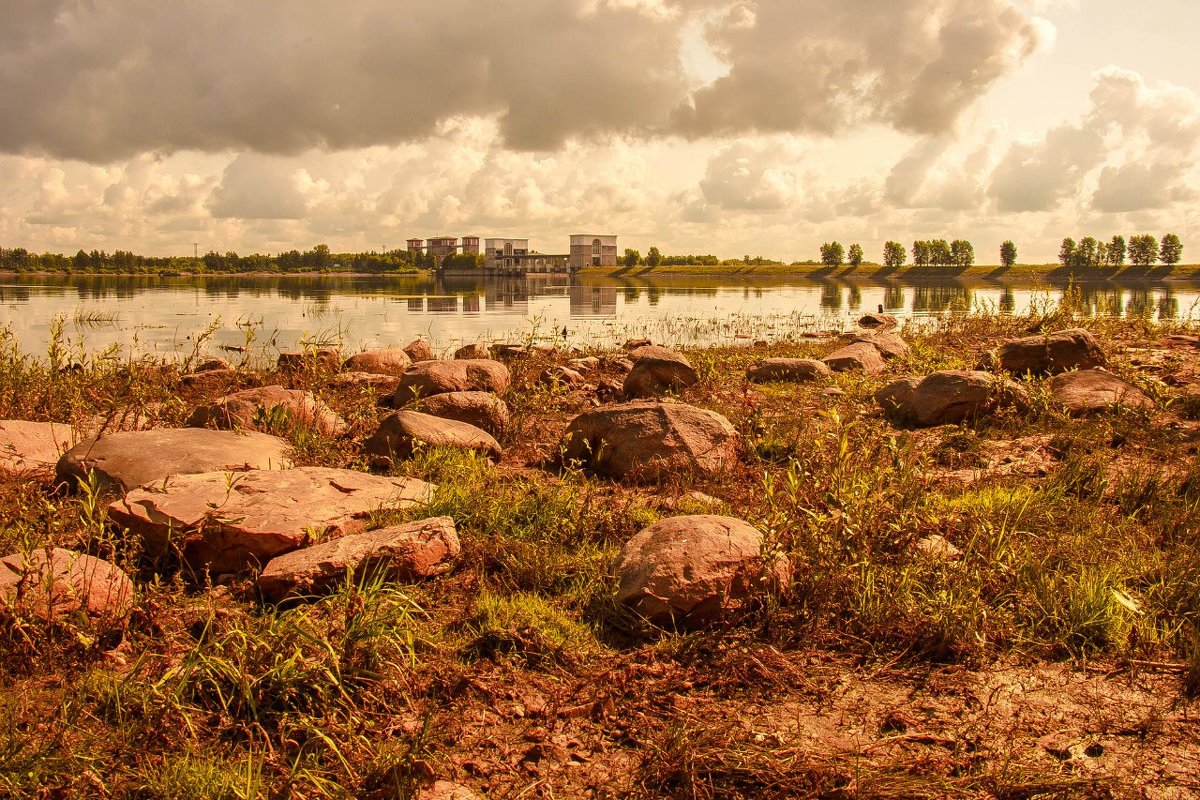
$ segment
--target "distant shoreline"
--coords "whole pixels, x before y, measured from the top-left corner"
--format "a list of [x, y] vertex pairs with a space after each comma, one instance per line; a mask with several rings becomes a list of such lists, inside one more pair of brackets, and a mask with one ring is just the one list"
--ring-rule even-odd
[[1168, 266], [1164, 265], [1093, 268], [1064, 267], [1056, 264], [1019, 264], [1009, 268], [998, 265], [975, 265], [970, 267], [918, 266], [885, 267], [877, 264], [830, 267], [821, 264], [721, 266], [686, 265], [586, 268], [577, 273], [582, 276], [622, 279], [648, 279], [658, 277], [704, 277], [723, 278], [792, 277], [820, 280], [922, 280], [956, 278], [970, 278], [999, 281], [1014, 278], [1029, 278], [1062, 281], [1075, 280], [1081, 282], [1120, 280], [1159, 280], [1200, 281], [1200, 265], [1194, 264]]

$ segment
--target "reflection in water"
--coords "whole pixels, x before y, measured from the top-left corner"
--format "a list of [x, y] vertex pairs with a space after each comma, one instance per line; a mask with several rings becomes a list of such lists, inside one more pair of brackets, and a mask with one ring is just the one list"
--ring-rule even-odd
[[[151, 353], [190, 352], [189, 336], [215, 325], [211, 346], [244, 344], [247, 326], [258, 332], [258, 342], [274, 341], [285, 350], [304, 342], [332, 342], [346, 349], [403, 344], [420, 334], [446, 350], [466, 341], [518, 340], [536, 331], [570, 329], [572, 345], [614, 344], [639, 335], [676, 345], [735, 340], [736, 336], [777, 339], [808, 331], [851, 326], [862, 311], [882, 305], [890, 314], [918, 316], [970, 310], [1011, 313], [1050, 307], [1060, 301], [1066, 288], [997, 283], [964, 278], [918, 284], [839, 282], [793, 278], [742, 280], [702, 276], [682, 276], [655, 280], [587, 278], [548, 275], [524, 278], [343, 276], [293, 277], [226, 276], [193, 278], [118, 277], [0, 277], [0, 320], [28, 352], [44, 353], [53, 318], [64, 317], [74, 345], [95, 353], [115, 344]], [[1130, 314], [1165, 320], [1200, 316], [1200, 294], [1192, 284], [1142, 283], [1077, 284], [1070, 290], [1081, 313], [1099, 315]], [[118, 321], [102, 326], [82, 324], [88, 312], [98, 306]]]

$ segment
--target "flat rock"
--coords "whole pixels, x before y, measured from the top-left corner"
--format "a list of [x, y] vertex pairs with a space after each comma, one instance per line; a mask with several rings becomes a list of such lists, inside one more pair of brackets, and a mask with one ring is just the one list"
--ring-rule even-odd
[[881, 313], [870, 313], [865, 315], [858, 320], [858, 326], [865, 328], [877, 328], [894, 327], [899, 324], [897, 318], [893, 315], [880, 312]]
[[873, 345], [885, 360], [892, 360], [906, 357], [909, 352], [909, 346], [898, 333], [887, 330], [881, 330], [868, 334], [862, 334], [854, 336], [852, 343], [865, 343]]
[[410, 458], [422, 447], [445, 447], [472, 450], [498, 461], [503, 451], [498, 442], [487, 432], [468, 423], [409, 410], [401, 410], [390, 415], [383, 420], [375, 434], [364, 443], [364, 450], [378, 465]]
[[411, 342], [403, 348], [404, 352], [408, 355], [412, 362], [418, 362], [434, 360], [436, 356], [430, 344], [422, 340], [418, 339]]
[[7, 609], [21, 616], [33, 616], [47, 622], [76, 618], [102, 630], [124, 627], [133, 604], [134, 590], [132, 582], [122, 570], [109, 562], [87, 555], [59, 548], [34, 549], [29, 555], [18, 553], [0, 559], [0, 609]]
[[1108, 362], [1097, 339], [1087, 330], [1076, 328], [1054, 332], [1049, 334], [1024, 337], [1006, 342], [994, 351], [983, 356], [978, 367], [982, 370], [991, 370], [997, 366], [1003, 370], [1016, 375], [1029, 373], [1034, 375], [1053, 374], [1075, 369], [1086, 369], [1103, 366]]
[[561, 450], [564, 463], [575, 462], [594, 472], [615, 478], [637, 482], [654, 482], [689, 473], [715, 475], [737, 463], [741, 438], [728, 420], [720, 414], [681, 403], [638, 401], [588, 411], [575, 418], [564, 433]]
[[797, 358], [772, 358], [763, 360], [747, 370], [746, 377], [750, 382], [770, 382], [774, 381], [800, 383], [819, 381], [831, 375], [831, 369], [823, 362], [815, 359]]
[[1010, 380], [998, 378], [991, 373], [979, 371], [939, 371], [922, 378], [904, 378], [880, 389], [875, 396], [887, 415], [895, 421], [920, 426], [952, 424], [994, 413], [1003, 406], [1025, 407], [1028, 403], [1027, 394], [1021, 386]]
[[222, 431], [200, 428], [185, 428], [119, 432], [81, 442], [62, 455], [56, 465], [56, 478], [74, 487], [78, 479], [86, 479], [88, 471], [94, 471], [104, 486], [125, 490], [151, 483], [160, 483], [170, 476], [218, 471], [275, 470], [288, 469], [291, 465], [289, 444], [281, 438], [251, 431]]
[[882, 354], [871, 342], [856, 342], [840, 348], [822, 360], [830, 369], [836, 372], [858, 371], [869, 375], [882, 373], [886, 367]]
[[350, 573], [356, 581], [379, 579], [409, 582], [432, 577], [446, 571], [462, 550], [453, 520], [448, 517], [438, 517], [362, 533], [352, 534], [290, 552], [272, 559], [257, 579], [257, 588], [268, 602], [278, 602], [286, 597], [308, 596], [327, 592], [338, 587]]
[[1100, 369], [1086, 369], [1059, 374], [1050, 380], [1050, 389], [1052, 398], [1063, 405], [1069, 414], [1077, 416], [1108, 411], [1116, 407], [1143, 409], [1153, 409], [1153, 401], [1136, 387], [1112, 374]]
[[368, 350], [352, 355], [343, 362], [342, 370], [348, 372], [361, 372], [379, 375], [400, 376], [411, 365], [413, 360], [405, 350], [397, 348], [385, 348]]
[[601, 358], [594, 356], [589, 356], [572, 359], [567, 362], [566, 366], [575, 371], [582, 374], [586, 374], [594, 371], [600, 368], [601, 364]]
[[499, 361], [488, 359], [461, 359], [459, 360], [429, 361], [414, 364], [404, 372], [393, 399], [394, 404], [399, 407], [414, 399], [442, 393], [465, 391], [485, 391], [500, 394], [507, 390], [511, 380], [508, 368]]
[[71, 425], [15, 420], [0, 420], [0, 473], [17, 474], [53, 475], [55, 465], [59, 459], [77, 440]]
[[195, 408], [185, 423], [187, 427], [212, 428], [220, 430], [282, 428], [300, 424], [307, 425], [326, 435], [337, 435], [347, 427], [342, 418], [310, 392], [287, 389], [276, 384], [242, 391], [220, 398], [215, 402]]
[[714, 515], [693, 515], [664, 519], [642, 530], [623, 546], [616, 563], [615, 572], [619, 585], [616, 599], [655, 624], [672, 627], [704, 625], [742, 607], [771, 587], [780, 588], [788, 584], [789, 572], [785, 559], [764, 559], [762, 532], [741, 519]]
[[255, 471], [239, 474], [216, 472], [177, 476], [165, 485], [135, 489], [108, 507], [110, 518], [142, 539], [151, 551], [162, 551], [171, 539], [182, 551], [184, 559], [192, 568], [219, 574], [236, 573], [311, 543], [313, 538], [325, 539], [359, 532], [365, 528], [372, 513], [382, 509], [409, 508], [427, 503], [432, 497], [434, 486], [413, 478], [375, 476], [351, 470], [309, 467], [278, 471]]
[[300, 351], [289, 351], [281, 352], [277, 360], [277, 367], [280, 371], [291, 374], [299, 373], [305, 370], [321, 369], [330, 372], [337, 372], [341, 360], [337, 349], [322, 347]]
[[479, 343], [474, 343], [463, 346], [454, 352], [454, 359], [487, 359], [491, 357], [488, 348]]
[[632, 350], [630, 354], [633, 365], [626, 377], [623, 386], [623, 394], [627, 399], [659, 397], [669, 392], [678, 392], [697, 383], [699, 379], [698, 374], [687, 359], [681, 354], [666, 348], [652, 345], [645, 345]]
[[393, 395], [401, 379], [397, 376], [365, 372], [350, 371], [331, 376], [327, 385], [339, 389], [364, 389], [372, 391], [380, 395]]
[[418, 407], [412, 409], [440, 418], [467, 423], [483, 430], [495, 436], [501, 435], [508, 427], [510, 417], [509, 408], [504, 401], [488, 392], [452, 392], [435, 395], [417, 401]]

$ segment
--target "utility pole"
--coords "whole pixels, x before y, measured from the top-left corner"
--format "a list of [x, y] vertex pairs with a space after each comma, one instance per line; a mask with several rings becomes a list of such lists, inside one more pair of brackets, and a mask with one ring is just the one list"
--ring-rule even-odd
[[194, 258], [198, 258], [198, 243], [194, 242], [193, 244], [194, 250]]

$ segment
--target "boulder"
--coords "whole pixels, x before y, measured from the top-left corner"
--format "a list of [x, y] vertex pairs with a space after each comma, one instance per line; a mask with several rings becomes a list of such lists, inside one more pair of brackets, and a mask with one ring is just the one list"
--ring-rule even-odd
[[0, 473], [53, 476], [55, 462], [77, 441], [72, 426], [65, 424], [16, 420], [0, 420]]
[[818, 381], [831, 375], [831, 369], [823, 362], [815, 359], [793, 358], [772, 358], [761, 361], [746, 371], [746, 378], [752, 382], [768, 382], [775, 381], [800, 383]]
[[366, 527], [372, 514], [382, 509], [409, 508], [430, 502], [435, 486], [413, 478], [375, 476], [352, 470], [307, 467], [280, 471], [253, 471], [241, 474], [214, 472], [178, 476], [165, 485], [135, 489], [108, 507], [110, 518], [142, 539], [150, 551], [163, 551], [170, 541], [179, 547], [185, 561], [195, 569], [224, 575], [267, 564], [274, 557], [309, 544], [313, 537], [324, 539], [360, 532]]
[[88, 472], [93, 470], [103, 486], [126, 491], [150, 483], [161, 483], [171, 476], [218, 471], [281, 470], [291, 467], [288, 442], [280, 438], [257, 432], [222, 431], [200, 428], [183, 428], [120, 432], [81, 442], [62, 455], [55, 466], [57, 479], [74, 487], [78, 479], [86, 479]]
[[1074, 369], [1087, 369], [1106, 365], [1107, 360], [1096, 338], [1089, 332], [1083, 329], [1075, 328], [1042, 335], [1029, 336], [1009, 341], [982, 358], [978, 368], [982, 370], [991, 370], [997, 366], [1003, 370], [1016, 375], [1032, 374], [1037, 375], [1059, 373]]
[[488, 348], [479, 343], [473, 343], [460, 348], [454, 354], [454, 359], [487, 359], [491, 357]]
[[998, 379], [993, 374], [979, 371], [942, 371], [933, 373], [922, 379], [906, 378], [888, 385], [876, 392], [876, 399], [889, 417], [899, 422], [923, 426], [953, 424], [993, 413], [1001, 407], [1011, 405], [1022, 408], [1028, 405], [1027, 394], [1021, 386], [1008, 379]]
[[561, 448], [564, 463], [576, 462], [597, 473], [637, 482], [654, 482], [691, 472], [714, 476], [737, 462], [740, 442], [737, 432], [723, 415], [684, 404], [639, 401], [587, 411], [575, 418], [564, 433]]
[[405, 350], [397, 348], [384, 348], [364, 351], [351, 356], [342, 363], [342, 370], [348, 372], [362, 372], [380, 375], [401, 376], [413, 361]]
[[488, 432], [467, 423], [409, 410], [401, 410], [390, 415], [383, 420], [375, 434], [364, 443], [364, 450], [376, 464], [385, 466], [395, 461], [410, 458], [422, 447], [445, 447], [472, 450], [495, 460], [502, 456], [502, 447]]
[[509, 423], [509, 409], [506, 403], [490, 393], [473, 391], [474, 392], [451, 392], [431, 396], [418, 401], [418, 407], [412, 410], [418, 410], [435, 417], [467, 423], [483, 430], [495, 436], [502, 434], [507, 428]]
[[188, 427], [225, 430], [238, 429], [267, 429], [273, 427], [280, 430], [299, 424], [307, 425], [325, 435], [337, 435], [347, 427], [342, 418], [310, 392], [299, 390], [291, 390], [278, 385], [273, 385], [241, 391], [221, 398], [212, 403], [195, 408], [184, 424]]
[[293, 374], [301, 372], [307, 369], [321, 369], [328, 372], [337, 372], [341, 361], [338, 351], [332, 348], [322, 347], [300, 351], [291, 351], [281, 352], [277, 360], [277, 368], [282, 372]]
[[568, 367], [562, 366], [554, 366], [546, 369], [539, 375], [538, 382], [543, 385], [552, 387], [557, 386], [573, 387], [583, 385], [586, 381], [582, 374]]
[[887, 367], [880, 352], [871, 342], [856, 342], [843, 347], [835, 351], [822, 360], [832, 371], [839, 372], [858, 371], [869, 375], [882, 373]]
[[897, 318], [893, 315], [880, 312], [881, 313], [870, 313], [865, 315], [858, 320], [858, 326], [865, 328], [881, 328], [894, 327], [899, 324]]
[[507, 390], [510, 384], [510, 374], [508, 368], [501, 362], [489, 359], [461, 359], [463, 360], [428, 361], [415, 364], [405, 371], [393, 399], [394, 404], [399, 408], [411, 400], [442, 393], [468, 391], [486, 391], [500, 394]]
[[652, 346], [652, 341], [647, 338], [634, 338], [626, 341], [623, 346], [625, 350], [630, 351], [644, 347]]
[[673, 627], [691, 627], [710, 623], [760, 597], [764, 590], [785, 587], [789, 580], [788, 566], [784, 558], [772, 559], [763, 555], [764, 535], [757, 529], [741, 519], [711, 515], [694, 515], [664, 519], [642, 530], [624, 545], [617, 560], [615, 571], [619, 586], [616, 599], [655, 624]]
[[351, 371], [340, 373], [331, 377], [328, 382], [328, 386], [338, 389], [366, 389], [381, 395], [392, 396], [399, 384], [400, 378], [397, 376], [364, 372]]
[[517, 344], [506, 344], [502, 343], [493, 345], [488, 349], [493, 359], [510, 360], [528, 355], [530, 351], [525, 346]]
[[699, 379], [698, 373], [683, 355], [666, 348], [650, 345], [635, 348], [630, 354], [633, 365], [623, 384], [623, 392], [626, 398], [654, 398], [673, 391], [677, 392], [695, 384]]
[[124, 627], [133, 604], [134, 588], [130, 579], [121, 569], [106, 561], [87, 555], [59, 548], [36, 549], [28, 555], [17, 553], [0, 559], [0, 611], [9, 611], [23, 617], [32, 616], [46, 622], [56, 622], [74, 618], [86, 621], [100, 631]]
[[434, 360], [436, 356], [431, 346], [425, 341], [418, 339], [410, 343], [403, 348], [404, 352], [408, 355], [412, 362], [418, 362]]
[[288, 597], [305, 596], [328, 592], [341, 584], [350, 573], [356, 581], [381, 578], [391, 581], [412, 581], [432, 577], [446, 571], [460, 552], [460, 543], [453, 520], [448, 517], [438, 517], [363, 533], [352, 534], [290, 552], [271, 559], [257, 580], [257, 588], [268, 602], [278, 602]]
[[180, 379], [180, 386], [191, 389], [199, 389], [207, 392], [216, 391], [226, 391], [237, 382], [240, 374], [237, 369], [210, 369], [182, 375]]
[[901, 359], [909, 354], [909, 346], [900, 335], [889, 330], [881, 330], [870, 334], [858, 335], [853, 338], [852, 343], [865, 343], [873, 345], [879, 352], [885, 360]]
[[1077, 416], [1108, 411], [1118, 406], [1126, 408], [1153, 409], [1153, 401], [1137, 388], [1112, 374], [1100, 369], [1088, 369], [1058, 374], [1050, 382], [1051, 398], [1063, 405], [1069, 414]]

